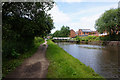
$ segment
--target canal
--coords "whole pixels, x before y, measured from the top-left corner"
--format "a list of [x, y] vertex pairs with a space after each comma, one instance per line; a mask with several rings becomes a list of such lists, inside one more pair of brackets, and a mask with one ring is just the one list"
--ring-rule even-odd
[[95, 72], [102, 76], [106, 78], [118, 78], [119, 73], [118, 70], [119, 66], [118, 68], [118, 54], [120, 51], [120, 47], [117, 47], [113, 46], [115, 47], [105, 46], [92, 45], [82, 44], [75, 44], [67, 42], [58, 42], [60, 43], [56, 43], [67, 52], [74, 57], [78, 59], [87, 66], [89, 66], [93, 69], [94, 69]]

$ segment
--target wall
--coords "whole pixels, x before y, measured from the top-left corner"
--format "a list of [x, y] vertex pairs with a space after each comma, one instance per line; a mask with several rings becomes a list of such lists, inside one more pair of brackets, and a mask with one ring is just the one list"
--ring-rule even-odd
[[[83, 33], [81, 29], [79, 29], [78, 34], [79, 35], [84, 35], [84, 31]], [[89, 32], [85, 32], [85, 35], [89, 35], [90, 33]]]
[[72, 30], [74, 29], [70, 30], [70, 37], [72, 37], [72, 38], [76, 36], [76, 34], [74, 30]]

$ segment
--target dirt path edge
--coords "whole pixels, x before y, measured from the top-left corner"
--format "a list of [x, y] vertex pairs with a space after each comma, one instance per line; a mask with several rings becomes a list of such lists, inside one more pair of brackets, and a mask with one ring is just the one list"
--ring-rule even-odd
[[48, 70], [49, 62], [45, 56], [45, 55], [48, 45], [47, 46], [47, 42], [45, 39], [45, 43], [41, 44], [38, 49], [36, 53], [32, 56], [29, 58], [25, 59], [25, 61], [18, 67], [12, 72], [7, 75], [6, 78], [46, 78], [46, 77]]

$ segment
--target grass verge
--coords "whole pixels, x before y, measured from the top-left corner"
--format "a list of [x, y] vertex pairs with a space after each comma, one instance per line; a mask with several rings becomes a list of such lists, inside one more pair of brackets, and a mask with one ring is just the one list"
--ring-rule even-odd
[[40, 45], [40, 44], [44, 43], [44, 40], [42, 38], [38, 37], [36, 37], [34, 42], [35, 44], [35, 46], [27, 52], [25, 52], [25, 53], [20, 55], [18, 58], [14, 59], [8, 59], [4, 57], [2, 59], [2, 77], [5, 77], [9, 72], [13, 71], [16, 67], [20, 66], [25, 59], [31, 57], [37, 50]]
[[47, 57], [50, 62], [50, 64], [48, 70], [47, 78], [100, 78], [104, 79], [102, 77], [95, 73], [93, 69], [88, 66], [87, 66], [79, 61], [79, 60], [75, 58], [69, 54], [57, 45], [50, 40], [48, 40], [48, 41], [47, 45], [48, 43], [47, 55], [46, 55]]

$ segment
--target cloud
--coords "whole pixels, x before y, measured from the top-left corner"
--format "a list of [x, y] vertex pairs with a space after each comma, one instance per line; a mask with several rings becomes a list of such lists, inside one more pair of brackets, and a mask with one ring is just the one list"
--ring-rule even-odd
[[72, 22], [68, 23], [68, 24], [72, 30], [73, 29], [77, 30], [80, 29], [88, 29], [95, 30], [94, 25], [95, 27], [95, 22], [105, 11], [110, 9], [111, 8], [117, 8], [117, 5], [115, 4], [107, 6], [101, 6], [93, 8], [90, 8], [86, 10], [81, 10], [75, 13], [72, 13], [71, 16], [72, 19], [77, 19], [77, 21], [76, 22]]
[[56, 30], [60, 30], [61, 26], [62, 26], [67, 23], [69, 23], [71, 19], [68, 14], [64, 13], [65, 12], [60, 11], [57, 5], [54, 5], [54, 6], [51, 11], [48, 12], [50, 13], [54, 23], [55, 29], [52, 30], [52, 33], [56, 31]]
[[78, 22], [74, 22], [67, 25], [69, 25], [71, 29], [73, 29], [77, 31], [79, 29], [88, 29], [95, 30], [94, 25], [95, 25], [95, 21], [98, 19], [101, 14], [100, 12], [99, 14], [98, 14], [91, 16], [81, 17], [79, 21]]
[[88, 29], [95, 30], [94, 25], [95, 25], [95, 21], [106, 11], [104, 10], [109, 10], [111, 8], [117, 8], [117, 4], [111, 4], [113, 5], [100, 6], [96, 6], [93, 8], [89, 8], [86, 10], [82, 9], [82, 11], [80, 8], [80, 11], [70, 13], [66, 13], [60, 10], [56, 4], [54, 7], [50, 12], [53, 17], [54, 22], [55, 26], [55, 29], [52, 30], [52, 34], [53, 33], [57, 30], [61, 30], [59, 29], [63, 26], [61, 25], [69, 26], [70, 28], [75, 30], [76, 31], [79, 29]]
[[60, 11], [57, 5], [55, 5], [49, 13], [50, 13], [53, 18], [54, 22], [57, 24], [63, 24], [70, 21], [70, 19], [69, 15], [65, 14], [64, 12]]

